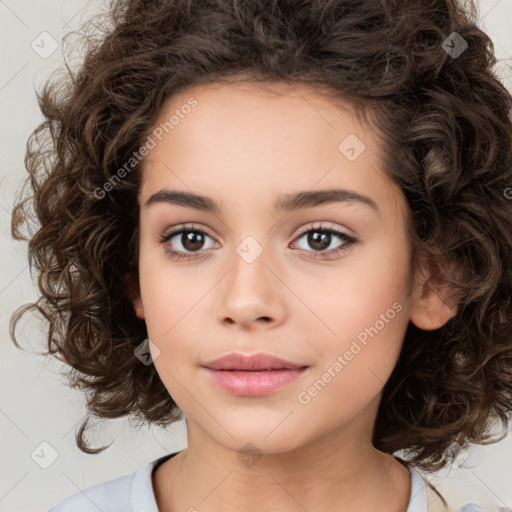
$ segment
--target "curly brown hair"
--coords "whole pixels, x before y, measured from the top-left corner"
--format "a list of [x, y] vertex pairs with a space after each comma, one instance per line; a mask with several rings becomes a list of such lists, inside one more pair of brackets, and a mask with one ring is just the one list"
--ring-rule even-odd
[[[45, 119], [30, 136], [24, 161], [29, 175], [13, 209], [12, 232], [14, 238], [28, 240], [29, 263], [38, 272], [39, 300], [19, 308], [11, 317], [11, 336], [16, 346], [15, 327], [22, 314], [37, 309], [48, 322], [48, 354], [69, 365], [69, 385], [86, 391], [88, 412], [104, 419], [131, 415], [142, 422], [165, 426], [179, 418], [179, 409], [160, 379], [154, 366], [142, 364], [133, 351], [147, 336], [145, 321], [136, 318], [131, 299], [138, 286], [138, 193], [144, 159], [105, 193], [103, 188], [148, 136], [164, 103], [175, 93], [193, 85], [243, 80], [324, 86], [363, 114], [370, 112], [384, 151], [383, 169], [404, 191], [411, 213], [407, 223], [413, 271], [422, 255], [428, 255], [438, 280], [448, 283], [459, 293], [457, 314], [440, 329], [425, 332], [409, 322], [401, 354], [384, 390], [372, 438], [375, 448], [390, 454], [403, 449], [412, 463], [429, 472], [447, 464], [446, 451], [454, 441], [463, 446], [496, 442], [490, 430], [497, 418], [508, 429], [512, 407], [512, 204], [505, 192], [512, 185], [512, 97], [493, 71], [496, 61], [492, 40], [477, 26], [478, 12], [474, 3], [459, 4], [456, 0], [321, 0], [117, 0], [82, 29], [86, 54], [78, 69], [49, 78], [37, 98]], [[89, 415], [76, 435], [77, 446], [86, 453], [98, 453], [107, 447], [92, 449], [83, 438]], [[468, 46], [460, 55], [452, 54], [454, 31]], [[443, 271], [445, 262], [452, 262], [452, 272]], [[35, 214], [38, 230], [30, 229]]]

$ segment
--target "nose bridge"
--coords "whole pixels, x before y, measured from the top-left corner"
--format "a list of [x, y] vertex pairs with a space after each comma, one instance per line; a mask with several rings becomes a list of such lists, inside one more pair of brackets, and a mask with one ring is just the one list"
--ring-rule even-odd
[[231, 278], [231, 287], [234, 289], [249, 295], [256, 295], [267, 294], [268, 288], [272, 288], [272, 284], [269, 279], [271, 273], [267, 267], [270, 263], [271, 258], [269, 244], [264, 248], [265, 241], [261, 240], [261, 244], [253, 235], [247, 235], [235, 248], [235, 255], [233, 255], [233, 263], [234, 267]]
[[227, 278], [223, 287], [220, 316], [225, 321], [228, 317], [232, 322], [247, 324], [262, 317], [276, 321], [282, 319], [284, 309], [283, 298], [281, 294], [279, 281], [271, 270], [273, 260], [270, 247], [263, 247], [264, 240], [260, 243], [253, 235], [247, 235], [236, 247], [231, 259], [233, 267]]

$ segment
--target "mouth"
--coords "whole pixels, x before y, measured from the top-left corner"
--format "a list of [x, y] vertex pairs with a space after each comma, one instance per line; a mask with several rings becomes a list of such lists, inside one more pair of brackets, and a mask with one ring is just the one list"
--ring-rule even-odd
[[231, 353], [219, 358], [204, 364], [203, 366], [212, 370], [243, 371], [267, 371], [294, 370], [306, 367], [307, 365], [296, 363], [265, 353], [259, 353], [251, 355], [247, 355], [235, 353]]
[[240, 396], [251, 397], [264, 396], [273, 393], [299, 378], [306, 371], [308, 367], [303, 367], [296, 369], [282, 369], [253, 371], [243, 370], [219, 370], [205, 369], [209, 374], [212, 381], [222, 389], [234, 395]]
[[308, 365], [294, 363], [268, 354], [261, 353], [249, 356], [232, 353], [203, 365], [212, 381], [223, 390], [238, 396], [254, 397], [268, 395], [296, 380], [308, 369]]

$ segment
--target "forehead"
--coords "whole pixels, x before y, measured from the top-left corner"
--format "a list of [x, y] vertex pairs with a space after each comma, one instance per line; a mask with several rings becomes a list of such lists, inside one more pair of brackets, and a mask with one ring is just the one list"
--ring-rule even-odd
[[[271, 83], [254, 83], [211, 84], [192, 87], [172, 96], [162, 108], [155, 124], [155, 128], [167, 126], [167, 130], [161, 130], [161, 138], [145, 159], [141, 192], [141, 202], [159, 188], [173, 186], [192, 189], [197, 192], [226, 190], [226, 186], [243, 194], [250, 191], [253, 195], [268, 192], [275, 195], [301, 189], [326, 188], [343, 185], [382, 196], [391, 185], [382, 170], [380, 148], [377, 135], [369, 124], [362, 124], [350, 104], [333, 96], [333, 92], [327, 88], [313, 89], [305, 84]], [[341, 151], [347, 149], [346, 139], [362, 154], [352, 161]], [[172, 117], [174, 121], [171, 128], [169, 121]]]
[[[215, 83], [191, 87], [169, 98], [161, 109], [152, 129], [155, 146], [144, 159], [145, 164], [186, 158], [189, 163], [195, 160], [209, 159], [209, 168], [213, 168], [216, 163], [227, 165], [231, 162], [245, 160], [248, 167], [253, 162], [263, 164], [267, 155], [271, 167], [283, 167], [287, 164], [296, 165], [293, 159], [299, 157], [320, 162], [329, 158], [333, 164], [340, 156], [340, 143], [350, 136], [359, 142], [358, 148], [372, 146], [374, 150], [367, 152], [364, 158], [368, 162], [375, 156], [375, 137], [370, 126], [361, 124], [350, 104], [334, 96], [334, 92], [325, 86], [320, 86], [316, 89], [304, 84], [276, 82], [240, 82], [234, 83]], [[377, 159], [373, 158], [375, 164], [379, 167]]]
[[[193, 86], [170, 97], [162, 108], [156, 124], [165, 123], [173, 113], [177, 113], [187, 105], [192, 97], [198, 104], [184, 117], [180, 116], [183, 121], [187, 116], [194, 121], [187, 120], [187, 124], [194, 123], [196, 129], [202, 127], [201, 122], [232, 124], [244, 119], [248, 125], [250, 121], [264, 120], [283, 121], [278, 124], [296, 124], [296, 128], [310, 126], [310, 131], [321, 128], [337, 131], [336, 123], [350, 118], [358, 124], [360, 120], [355, 120], [355, 110], [349, 102], [345, 101], [330, 88], [321, 84], [315, 87], [306, 84], [281, 82], [235, 82], [231, 83], [215, 83]], [[267, 129], [272, 131], [272, 125], [268, 125]], [[215, 120], [211, 119], [215, 115]]]

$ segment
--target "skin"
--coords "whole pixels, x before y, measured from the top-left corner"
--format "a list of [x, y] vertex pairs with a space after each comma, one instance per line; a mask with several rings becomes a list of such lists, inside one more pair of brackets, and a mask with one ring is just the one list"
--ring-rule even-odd
[[[170, 98], [154, 126], [169, 119], [192, 96], [199, 102], [146, 156], [140, 193], [139, 290], [132, 302], [138, 317], [146, 320], [149, 338], [161, 353], [152, 352], [158, 375], [187, 418], [188, 448], [159, 467], [152, 476], [158, 507], [163, 512], [195, 510], [202, 512], [279, 510], [285, 512], [339, 510], [392, 512], [406, 511], [410, 494], [410, 472], [394, 458], [373, 448], [371, 439], [382, 390], [397, 361], [409, 320], [425, 330], [440, 328], [455, 312], [443, 298], [443, 289], [430, 286], [424, 267], [413, 282], [409, 279], [409, 248], [405, 232], [407, 205], [402, 192], [381, 172], [381, 156], [376, 133], [358, 122], [351, 110], [307, 87], [274, 83], [271, 87], [248, 83], [198, 86]], [[234, 351], [249, 354], [263, 351], [310, 368], [297, 380], [265, 397], [234, 396], [213, 384], [201, 364]], [[337, 202], [286, 212], [273, 211], [272, 204], [283, 193], [336, 188], [350, 189], [373, 199], [380, 212], [358, 201]], [[307, 405], [299, 402], [297, 396], [318, 380], [366, 327], [373, 326], [397, 301], [402, 308]], [[223, 207], [218, 214], [166, 202], [144, 203], [162, 188], [192, 192], [209, 197]], [[358, 242], [337, 256], [333, 252], [347, 242], [331, 234], [327, 258], [300, 231], [321, 225], [354, 236]], [[195, 252], [184, 246], [181, 234], [162, 245], [161, 235], [190, 222], [208, 234]], [[367, 148], [352, 162], [337, 147], [349, 134], [356, 134]], [[248, 235], [255, 239], [263, 252], [250, 264], [235, 250]], [[261, 457], [251, 467], [237, 456], [250, 442]], [[171, 260], [164, 246], [193, 255], [189, 260]]]

